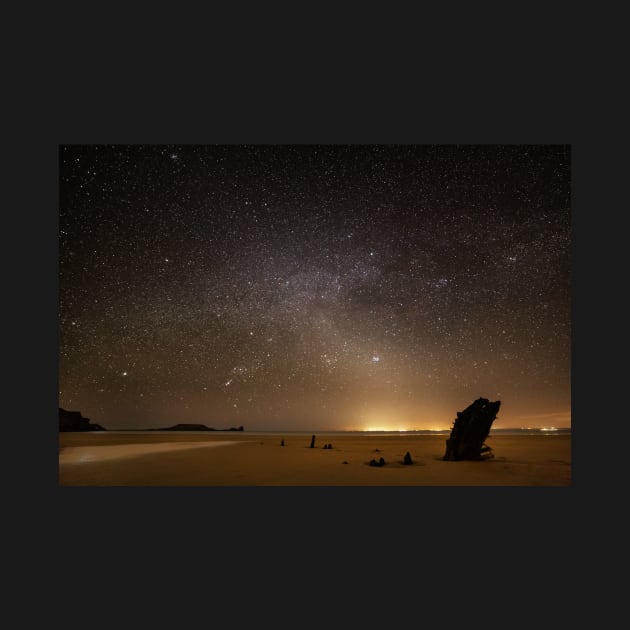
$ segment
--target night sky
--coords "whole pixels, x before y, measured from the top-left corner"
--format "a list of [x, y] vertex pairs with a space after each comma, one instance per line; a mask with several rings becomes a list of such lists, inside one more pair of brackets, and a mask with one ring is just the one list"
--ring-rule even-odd
[[59, 406], [80, 413], [109, 429], [166, 427], [177, 423], [202, 423], [215, 428], [244, 426], [245, 430], [448, 429], [458, 412], [480, 397], [502, 401], [493, 428], [571, 426], [571, 217], [570, 146], [559, 145], [61, 145], [59, 153]]

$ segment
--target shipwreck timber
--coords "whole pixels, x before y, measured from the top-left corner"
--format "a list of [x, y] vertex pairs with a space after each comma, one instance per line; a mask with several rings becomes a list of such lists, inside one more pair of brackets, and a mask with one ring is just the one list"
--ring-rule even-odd
[[492, 457], [491, 448], [483, 444], [490, 431], [491, 426], [497, 415], [501, 402], [499, 401], [492, 402], [484, 398], [479, 398], [463, 411], [458, 412], [452, 427], [450, 437], [446, 441], [446, 452], [442, 460], [453, 461], [471, 459], [476, 460]]

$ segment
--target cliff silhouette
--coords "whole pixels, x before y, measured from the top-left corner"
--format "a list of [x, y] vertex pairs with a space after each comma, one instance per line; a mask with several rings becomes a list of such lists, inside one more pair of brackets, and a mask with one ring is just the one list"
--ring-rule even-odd
[[82, 416], [81, 412], [77, 411], [69, 411], [59, 407], [59, 432], [74, 431], [106, 431], [107, 429], [100, 425], [95, 423], [91, 423], [89, 419]]

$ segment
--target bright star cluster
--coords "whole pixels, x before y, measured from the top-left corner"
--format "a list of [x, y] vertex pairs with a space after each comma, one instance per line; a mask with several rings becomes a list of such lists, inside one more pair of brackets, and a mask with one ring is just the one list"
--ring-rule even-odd
[[59, 232], [59, 404], [109, 428], [151, 428], [192, 421], [216, 428], [244, 426], [246, 430], [292, 430], [361, 429], [376, 425], [391, 429], [449, 428], [456, 414], [479, 396], [503, 402], [496, 426], [570, 426], [571, 273], [570, 146], [558, 145], [64, 145], [59, 148], [60, 173]]

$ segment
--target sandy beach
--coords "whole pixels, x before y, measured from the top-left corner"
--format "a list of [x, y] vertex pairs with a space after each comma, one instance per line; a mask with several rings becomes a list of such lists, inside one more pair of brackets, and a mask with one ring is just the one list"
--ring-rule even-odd
[[[311, 435], [266, 435], [231, 432], [221, 433], [185, 433], [65, 432], [59, 434], [59, 485], [64, 486], [506, 486], [569, 486], [571, 482], [571, 435], [490, 435], [485, 443], [492, 448], [493, 458], [479, 461], [443, 461], [447, 435], [316, 435], [315, 447], [310, 449]], [[380, 467], [369, 466], [370, 460], [382, 458], [386, 464]], [[411, 465], [402, 464], [407, 451], [411, 456]], [[330, 443], [333, 448], [322, 448]]]

